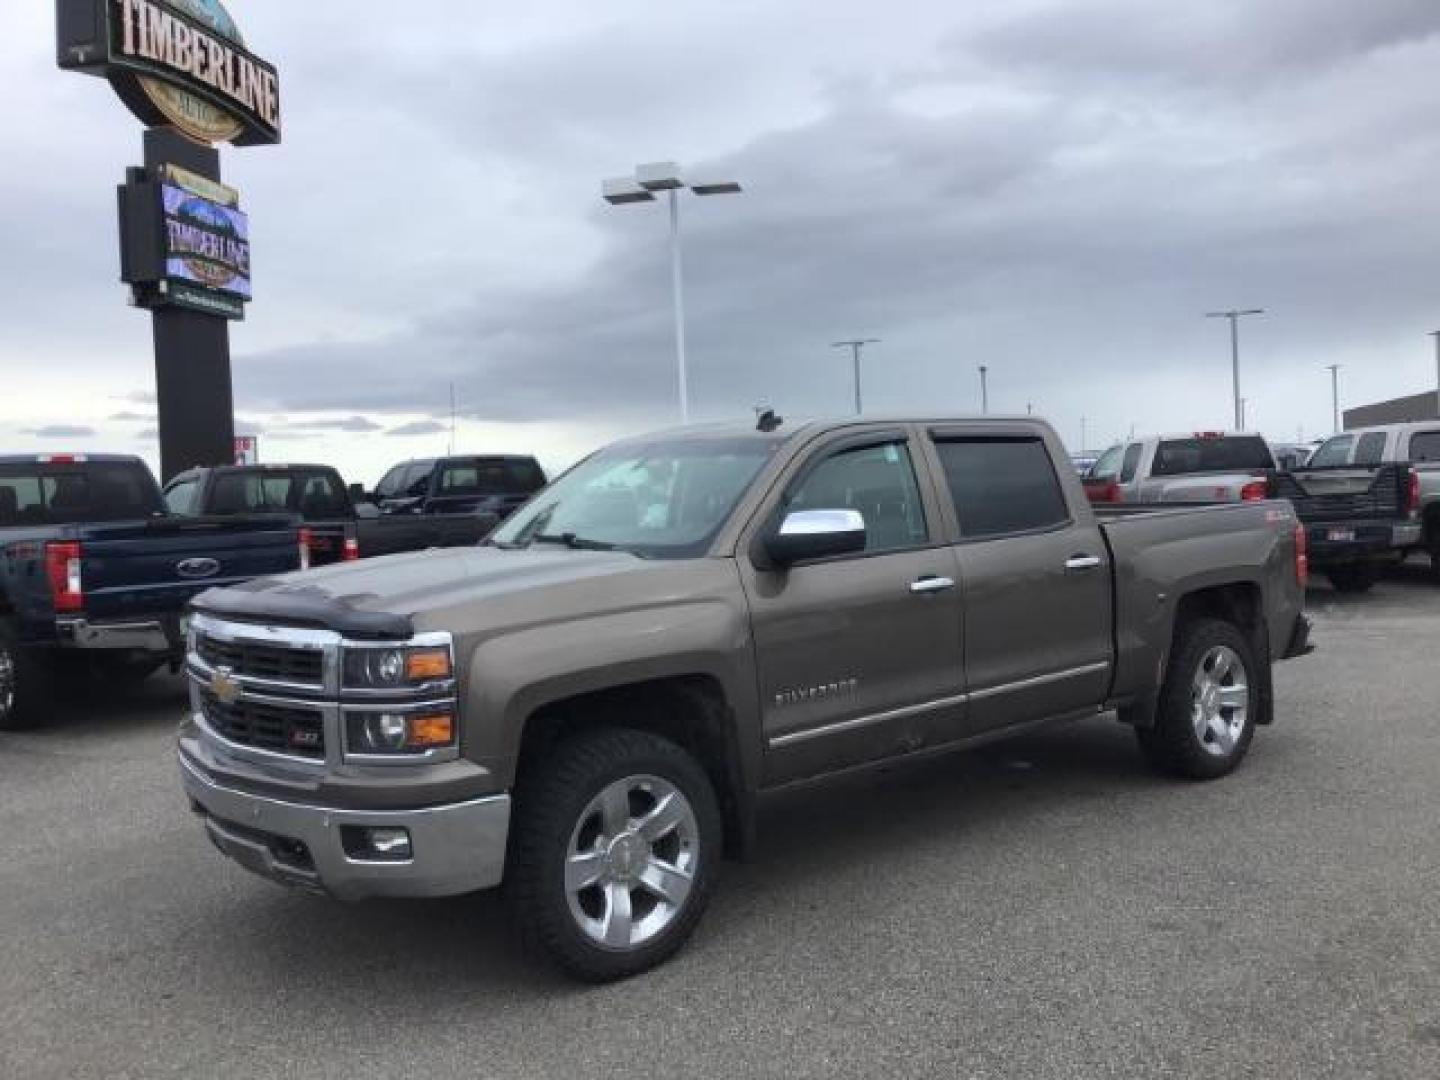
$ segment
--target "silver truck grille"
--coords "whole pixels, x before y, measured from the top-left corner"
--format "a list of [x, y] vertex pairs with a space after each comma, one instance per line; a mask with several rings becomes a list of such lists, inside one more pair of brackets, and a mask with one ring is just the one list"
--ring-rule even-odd
[[311, 685], [320, 690], [324, 683], [324, 652], [317, 648], [298, 649], [289, 646], [225, 640], [197, 632], [196, 653], [210, 667], [228, 669], [232, 674], [274, 682]]

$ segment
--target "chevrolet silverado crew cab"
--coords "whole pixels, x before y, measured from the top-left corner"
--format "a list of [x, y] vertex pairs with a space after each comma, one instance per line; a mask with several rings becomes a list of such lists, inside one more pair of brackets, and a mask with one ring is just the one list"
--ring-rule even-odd
[[1422, 549], [1429, 554], [1436, 574], [1440, 577], [1440, 419], [1363, 428], [1330, 437], [1316, 452], [1309, 465], [1333, 468], [1336, 486], [1365, 490], [1367, 484], [1382, 483], [1386, 465], [1410, 470], [1408, 504], [1415, 518], [1403, 541], [1393, 536], [1389, 548], [1403, 551], [1406, 546]]
[[485, 536], [499, 520], [497, 513], [486, 511], [385, 516], [372, 502], [355, 502], [336, 469], [324, 465], [268, 464], [191, 469], [176, 476], [164, 488], [165, 499], [172, 513], [187, 516], [227, 516], [261, 513], [291, 513], [299, 516], [306, 532], [310, 566], [437, 547], [473, 545]]
[[986, 742], [1052, 722], [1117, 711], [1156, 766], [1185, 778], [1219, 778], [1239, 765], [1257, 729], [1273, 720], [1271, 662], [1306, 651], [1304, 536], [1285, 502], [1094, 511], [1052, 428], [1029, 418], [812, 423], [788, 428], [768, 417], [757, 428], [697, 428], [616, 443], [583, 461], [509, 518], [482, 546], [370, 560], [208, 592], [194, 600], [188, 656], [193, 711], [177, 743], [181, 780], [209, 837], [224, 854], [265, 877], [347, 898], [439, 896], [504, 885], [524, 940], [577, 977], [599, 981], [642, 971], [674, 952], [695, 927], [715, 884], [723, 852], [740, 856], [752, 845], [758, 799], [779, 788], [879, 761]]
[[1257, 433], [1196, 432], [1188, 435], [1165, 435], [1142, 438], [1111, 447], [1097, 461], [1086, 477], [1085, 488], [1093, 503], [1156, 503], [1244, 501], [1266, 499], [1269, 475], [1277, 470], [1271, 446]]
[[94, 675], [110, 686], [139, 681], [167, 662], [178, 664], [182, 654], [181, 612], [192, 596], [207, 588], [294, 569], [301, 565], [298, 523], [287, 515], [187, 520], [169, 516], [154, 477], [140, 458], [116, 455], [50, 454], [0, 457], [0, 730], [34, 725], [47, 717], [55, 681], [73, 672]]

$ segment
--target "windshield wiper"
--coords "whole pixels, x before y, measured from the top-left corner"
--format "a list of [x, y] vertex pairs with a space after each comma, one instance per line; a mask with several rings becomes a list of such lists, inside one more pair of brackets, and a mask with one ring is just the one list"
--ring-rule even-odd
[[536, 534], [530, 542], [551, 543], [562, 544], [567, 547], [576, 550], [606, 551], [614, 550], [615, 545], [611, 543], [580, 537], [576, 533], [567, 531], [559, 534]]

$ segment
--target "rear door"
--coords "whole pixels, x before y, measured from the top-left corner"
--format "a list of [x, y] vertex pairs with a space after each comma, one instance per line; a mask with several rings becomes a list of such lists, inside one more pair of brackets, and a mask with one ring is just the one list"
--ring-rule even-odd
[[1112, 656], [1111, 568], [1108, 549], [1087, 505], [1072, 505], [1054, 466], [1056, 448], [1030, 429], [1020, 428], [1010, 435], [988, 424], [982, 429], [959, 425], [931, 430], [931, 449], [949, 498], [946, 508], [959, 539], [955, 549], [963, 591], [963, 628], [970, 731], [978, 732], [1094, 706], [1103, 700], [1108, 689]]
[[[831, 436], [794, 463], [747, 533], [738, 562], [751, 610], [769, 783], [778, 782], [879, 758], [958, 735], [964, 716], [961, 623], [954, 556], [946, 543], [934, 486], [924, 481], [918, 450], [908, 429], [877, 429], [865, 433]], [[859, 511], [866, 520], [867, 546], [861, 553], [796, 565], [786, 570], [759, 570], [748, 555], [749, 545], [791, 510], [848, 509]]]

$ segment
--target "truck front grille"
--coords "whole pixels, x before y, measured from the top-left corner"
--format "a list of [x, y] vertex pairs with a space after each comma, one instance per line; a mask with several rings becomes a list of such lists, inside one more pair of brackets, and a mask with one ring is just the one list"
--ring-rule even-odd
[[201, 659], [212, 668], [223, 667], [238, 675], [267, 680], [320, 687], [323, 681], [323, 654], [321, 650], [246, 642], [233, 642], [202, 635], [196, 646]]
[[265, 703], [243, 699], [232, 704], [223, 703], [211, 693], [202, 693], [203, 712], [208, 725], [225, 739], [245, 746], [309, 758], [325, 759], [325, 738], [323, 716], [320, 710]]

